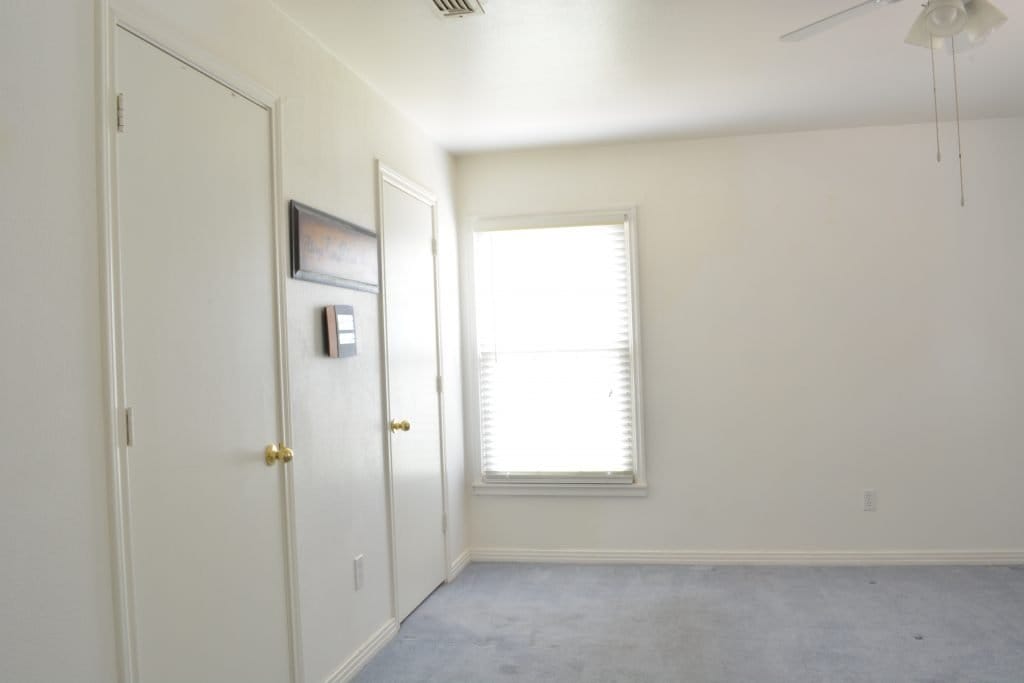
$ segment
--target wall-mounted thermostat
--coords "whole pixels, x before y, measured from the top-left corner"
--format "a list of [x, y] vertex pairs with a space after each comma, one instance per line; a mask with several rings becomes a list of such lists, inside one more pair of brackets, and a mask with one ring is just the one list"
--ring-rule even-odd
[[326, 306], [324, 311], [325, 319], [325, 332], [327, 352], [330, 357], [348, 357], [356, 355], [356, 337], [353, 307], [348, 305]]

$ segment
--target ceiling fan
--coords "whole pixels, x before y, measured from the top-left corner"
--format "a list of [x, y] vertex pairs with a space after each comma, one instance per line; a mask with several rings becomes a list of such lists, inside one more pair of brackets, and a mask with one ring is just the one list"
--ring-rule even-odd
[[[906, 38], [908, 44], [937, 49], [947, 46], [947, 38], [960, 37], [957, 46], [961, 51], [969, 45], [976, 45], [984, 41], [992, 32], [1006, 21], [1007, 17], [987, 0], [928, 0], [923, 5], [923, 9], [912, 26]], [[865, 0], [857, 4], [780, 36], [782, 41], [798, 41], [820, 33], [839, 24], [878, 7], [895, 3], [901, 0]]]
[[[941, 162], [941, 151], [939, 143], [937, 88], [935, 84], [935, 63], [934, 52], [943, 48], [952, 54], [954, 92], [956, 107], [957, 139], [961, 186], [961, 207], [965, 204], [962, 154], [960, 142], [960, 121], [956, 53], [980, 45], [997, 28], [1007, 21], [1007, 17], [988, 0], [926, 0], [920, 13], [907, 34], [905, 43], [929, 49], [931, 57], [936, 134], [937, 160]], [[884, 5], [893, 4], [901, 0], [865, 0], [852, 6], [780, 36], [780, 41], [793, 42], [809, 38], [866, 12]]]

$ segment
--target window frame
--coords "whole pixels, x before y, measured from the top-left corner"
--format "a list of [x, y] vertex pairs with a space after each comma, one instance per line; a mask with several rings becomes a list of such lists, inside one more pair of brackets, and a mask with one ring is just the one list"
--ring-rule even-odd
[[[463, 330], [467, 451], [471, 452], [469, 477], [473, 493], [489, 495], [620, 496], [646, 496], [648, 488], [645, 465], [642, 375], [637, 212], [635, 206], [624, 209], [469, 218], [461, 240], [463, 303]], [[480, 380], [476, 312], [474, 242], [476, 233], [508, 230], [620, 224], [625, 226], [632, 305], [631, 310], [633, 396], [635, 457], [633, 482], [585, 482], [545, 481], [536, 479], [502, 482], [484, 481], [482, 470]]]

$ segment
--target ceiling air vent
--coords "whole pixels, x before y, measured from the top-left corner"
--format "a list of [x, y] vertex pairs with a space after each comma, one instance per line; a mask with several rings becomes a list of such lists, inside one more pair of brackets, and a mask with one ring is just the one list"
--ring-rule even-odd
[[458, 18], [485, 13], [482, 0], [432, 0], [435, 9], [441, 17], [452, 18]]

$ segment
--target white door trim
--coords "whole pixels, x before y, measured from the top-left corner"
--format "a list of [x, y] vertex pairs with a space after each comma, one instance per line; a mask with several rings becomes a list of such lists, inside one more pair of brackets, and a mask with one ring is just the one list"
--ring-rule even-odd
[[[104, 349], [106, 384], [109, 500], [113, 551], [114, 605], [119, 680], [123, 683], [138, 683], [137, 639], [135, 613], [133, 559], [131, 541], [130, 490], [127, 475], [124, 425], [121, 419], [125, 382], [121, 265], [117, 205], [115, 42], [114, 37], [118, 27], [126, 30], [267, 110], [271, 121], [271, 158], [275, 271], [274, 276], [276, 334], [281, 437], [285, 443], [293, 443], [290, 403], [290, 379], [288, 363], [286, 291], [287, 248], [286, 213], [281, 180], [281, 99], [254, 82], [222, 65], [218, 59], [196, 48], [159, 19], [145, 13], [128, 0], [95, 0], [98, 74], [97, 85], [98, 178]], [[291, 467], [282, 467], [282, 498], [284, 519], [286, 588], [289, 617], [291, 683], [302, 683], [303, 675], [296, 544], [294, 489]]]
[[395, 525], [394, 485], [390, 436], [386, 427], [390, 419], [390, 380], [388, 354], [388, 322], [386, 296], [387, 274], [385, 264], [386, 239], [384, 234], [383, 197], [385, 183], [428, 205], [431, 210], [432, 251], [436, 362], [438, 375], [441, 379], [438, 388], [438, 410], [440, 465], [441, 470], [444, 559], [443, 575], [448, 582], [453, 578], [449, 566], [448, 521], [449, 517], [444, 394], [446, 383], [443, 361], [443, 350], [441, 332], [439, 264], [438, 259], [438, 201], [435, 194], [398, 173], [378, 159], [377, 214], [381, 293], [380, 299], [381, 317], [381, 340], [383, 367], [382, 383], [385, 466], [386, 470], [389, 542], [391, 555], [391, 595], [392, 617], [398, 618], [397, 551]]

